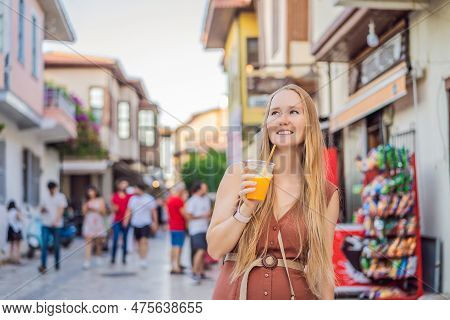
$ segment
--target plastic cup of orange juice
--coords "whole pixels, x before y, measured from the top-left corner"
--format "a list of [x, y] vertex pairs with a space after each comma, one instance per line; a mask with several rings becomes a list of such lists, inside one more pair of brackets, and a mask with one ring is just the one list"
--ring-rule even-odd
[[254, 174], [256, 177], [249, 179], [256, 182], [255, 191], [247, 194], [247, 199], [262, 201], [265, 199], [271, 180], [273, 176], [273, 169], [276, 164], [260, 160], [247, 160], [243, 162], [243, 172], [247, 174]]

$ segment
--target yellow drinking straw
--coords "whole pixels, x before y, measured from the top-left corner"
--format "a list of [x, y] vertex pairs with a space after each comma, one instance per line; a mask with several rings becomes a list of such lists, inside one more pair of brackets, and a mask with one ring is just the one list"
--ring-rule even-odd
[[267, 172], [267, 169], [271, 159], [274, 153], [276, 146], [277, 145], [273, 145], [272, 149], [268, 158], [266, 164], [263, 169], [262, 175], [263, 177], [266, 176]]
[[267, 161], [267, 165], [269, 163], [274, 153], [276, 146], [277, 145], [273, 145], [273, 147]]

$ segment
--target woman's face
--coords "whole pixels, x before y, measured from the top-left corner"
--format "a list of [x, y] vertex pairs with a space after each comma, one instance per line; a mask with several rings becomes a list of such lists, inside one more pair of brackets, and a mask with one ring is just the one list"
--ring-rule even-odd
[[292, 90], [282, 90], [273, 97], [269, 110], [267, 121], [267, 128], [270, 141], [279, 148], [297, 146], [303, 143], [305, 138], [305, 128], [306, 120], [304, 112], [305, 107], [297, 93]]
[[89, 189], [88, 191], [88, 195], [89, 199], [94, 199], [96, 196], [96, 191], [93, 189]]

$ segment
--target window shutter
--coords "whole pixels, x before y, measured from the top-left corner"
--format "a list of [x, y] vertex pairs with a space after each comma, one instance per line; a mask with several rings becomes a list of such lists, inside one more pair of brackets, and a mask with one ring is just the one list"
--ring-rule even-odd
[[32, 167], [31, 165], [31, 188], [30, 193], [31, 197], [30, 202], [31, 205], [35, 206], [39, 205], [40, 195], [40, 177], [41, 175], [40, 160], [38, 157], [33, 154], [31, 156]]
[[6, 146], [4, 141], [0, 141], [0, 204], [5, 204], [6, 198], [6, 176], [5, 178], [6, 172]]

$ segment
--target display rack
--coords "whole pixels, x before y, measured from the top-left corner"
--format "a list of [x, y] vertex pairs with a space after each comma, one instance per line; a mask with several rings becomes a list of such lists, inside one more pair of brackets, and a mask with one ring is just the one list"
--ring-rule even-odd
[[[379, 157], [365, 168], [364, 188], [362, 193], [363, 207], [358, 211], [359, 219], [364, 221], [363, 247], [360, 260], [362, 272], [371, 281], [371, 288], [363, 293], [359, 298], [370, 299], [416, 299], [423, 294], [422, 263], [420, 229], [420, 218], [415, 160], [414, 154], [408, 157], [405, 149], [400, 150], [389, 146], [380, 146], [375, 152], [381, 153], [383, 160], [379, 159], [380, 155], [372, 154], [372, 158]], [[380, 169], [374, 162], [386, 161]], [[386, 149], [392, 159], [387, 160]], [[387, 165], [388, 161], [391, 166]]]

